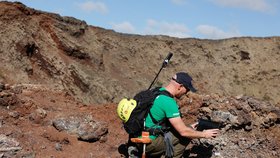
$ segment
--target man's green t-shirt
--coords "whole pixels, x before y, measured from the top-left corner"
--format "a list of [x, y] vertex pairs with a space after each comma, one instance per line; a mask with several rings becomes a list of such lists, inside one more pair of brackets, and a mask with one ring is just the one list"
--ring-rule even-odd
[[[154, 118], [155, 120], [160, 121], [164, 119], [165, 118], [171, 118], [180, 117], [179, 107], [178, 106], [175, 99], [165, 95], [161, 94], [162, 95], [157, 96], [151, 109], [150, 110], [151, 114]], [[145, 126], [148, 128], [161, 128], [161, 126], [157, 125], [155, 125], [151, 118], [149, 114], [148, 115], [145, 121]], [[157, 136], [152, 136], [154, 135], [150, 136], [151, 139], [155, 139]], [[160, 90], [167, 90], [164, 88], [160, 88]]]

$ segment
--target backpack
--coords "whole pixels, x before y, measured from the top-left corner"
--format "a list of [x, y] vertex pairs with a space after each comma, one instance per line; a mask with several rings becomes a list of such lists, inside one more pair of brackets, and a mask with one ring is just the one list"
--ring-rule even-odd
[[144, 125], [145, 119], [149, 113], [152, 119], [155, 124], [159, 123], [159, 121], [156, 121], [153, 117], [150, 112], [151, 106], [152, 108], [153, 103], [157, 96], [162, 94], [171, 97], [173, 96], [166, 90], [160, 91], [160, 87], [157, 87], [157, 88], [145, 90], [140, 92], [135, 95], [133, 99], [129, 99], [125, 98], [121, 100], [118, 106], [118, 114], [121, 120], [123, 120], [123, 124], [124, 128], [128, 134], [135, 136], [139, 136], [144, 129]]

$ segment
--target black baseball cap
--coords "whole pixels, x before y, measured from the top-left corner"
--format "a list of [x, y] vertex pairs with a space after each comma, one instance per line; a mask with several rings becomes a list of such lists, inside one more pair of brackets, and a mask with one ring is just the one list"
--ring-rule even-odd
[[193, 79], [192, 78], [188, 73], [183, 72], [180, 72], [176, 73], [176, 78], [177, 79], [173, 78], [177, 83], [181, 84], [187, 89], [188, 89], [193, 92], [194, 92], [198, 91], [193, 87], [192, 82]]

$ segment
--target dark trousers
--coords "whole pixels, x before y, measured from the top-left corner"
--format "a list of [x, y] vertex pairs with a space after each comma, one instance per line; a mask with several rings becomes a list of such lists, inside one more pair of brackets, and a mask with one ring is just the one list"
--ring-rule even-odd
[[[182, 157], [187, 145], [189, 144], [191, 139], [184, 137], [181, 136], [177, 131], [173, 130], [171, 132], [170, 130], [172, 137], [172, 141], [174, 152], [174, 158], [178, 158]], [[148, 157], [153, 157], [155, 158], [160, 157], [165, 154], [165, 148], [164, 136], [160, 135], [154, 140], [153, 140], [151, 144], [147, 144], [146, 149], [146, 155], [148, 155]]]

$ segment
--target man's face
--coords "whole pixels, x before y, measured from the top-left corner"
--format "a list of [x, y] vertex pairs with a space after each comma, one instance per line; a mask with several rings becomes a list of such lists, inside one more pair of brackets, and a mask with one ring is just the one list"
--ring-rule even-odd
[[178, 81], [176, 78], [176, 76], [173, 76], [172, 78], [173, 82], [177, 83], [175, 84], [177, 91], [177, 92], [175, 96], [175, 97], [179, 99], [180, 98], [184, 95], [190, 91], [189, 89], [184, 87], [183, 84], [182, 84], [179, 82]]
[[178, 89], [178, 93], [174, 96], [178, 99], [179, 99], [184, 95], [190, 91], [190, 90], [186, 88], [182, 85], [181, 84], [179, 88]]

